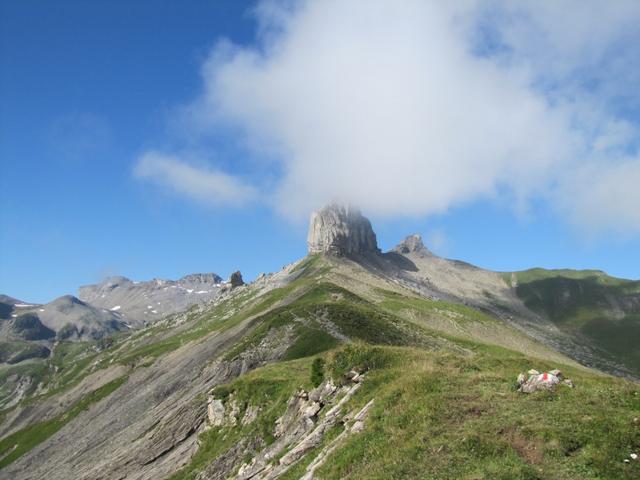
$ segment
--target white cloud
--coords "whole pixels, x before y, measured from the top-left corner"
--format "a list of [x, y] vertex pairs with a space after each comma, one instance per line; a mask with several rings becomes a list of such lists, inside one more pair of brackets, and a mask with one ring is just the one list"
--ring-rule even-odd
[[171, 156], [151, 151], [146, 153], [139, 158], [134, 169], [134, 175], [138, 178], [148, 180], [158, 185], [169, 189], [175, 193], [183, 195], [201, 203], [218, 206], [223, 205], [242, 205], [256, 198], [257, 193], [254, 188], [243, 183], [234, 177], [207, 167], [198, 167], [189, 164], [175, 156]]
[[558, 200], [564, 209], [570, 214], [570, 218], [581, 227], [586, 227], [588, 232], [594, 234], [600, 231], [607, 231], [624, 235], [640, 232], [640, 158], [627, 160], [615, 165], [586, 165], [576, 171], [567, 184], [567, 188]]
[[[615, 114], [619, 103], [640, 106], [639, 94], [626, 83], [640, 74], [640, 68], [633, 59], [640, 55], [640, 3], [632, 1], [607, 2], [570, 0], [555, 2], [435, 1], [413, 0], [327, 0], [295, 2], [262, 2], [256, 10], [260, 26], [257, 46], [241, 47], [221, 40], [203, 67], [204, 92], [188, 110], [192, 119], [206, 129], [239, 128], [254, 157], [276, 159], [281, 177], [267, 193], [279, 210], [291, 216], [306, 215], [309, 210], [334, 199], [356, 204], [369, 213], [381, 215], [427, 215], [484, 197], [494, 197], [525, 209], [530, 198], [544, 198], [556, 203], [571, 221], [592, 228], [613, 228], [640, 232], [640, 220], [605, 191], [626, 186], [617, 183], [623, 169], [635, 170], [639, 160], [631, 160], [639, 129], [636, 121]], [[575, 186], [580, 182], [597, 187], [600, 216], [581, 214], [590, 192]]]
[[451, 243], [446, 231], [443, 227], [439, 227], [429, 230], [426, 234], [425, 241], [429, 248], [435, 253], [441, 256], [445, 256], [448, 254], [450, 247], [450, 243]]

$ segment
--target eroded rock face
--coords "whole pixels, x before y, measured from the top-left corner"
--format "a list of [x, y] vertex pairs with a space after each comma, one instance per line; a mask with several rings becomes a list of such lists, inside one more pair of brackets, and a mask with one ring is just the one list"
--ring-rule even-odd
[[359, 389], [365, 375], [350, 371], [350, 383], [340, 386], [335, 385], [330, 378], [311, 391], [299, 390], [289, 400], [285, 413], [276, 420], [274, 433], [275, 441], [255, 455], [250, 462], [241, 465], [235, 478], [239, 480], [273, 480], [279, 478], [303, 457], [320, 445], [329, 430], [339, 423], [345, 426], [342, 433], [328, 442], [319, 454], [314, 457], [301, 478], [307, 480], [313, 480], [315, 470], [321, 466], [332, 451], [339, 447], [349, 435], [361, 432], [365, 427], [366, 416], [373, 403], [373, 399], [359, 411], [347, 409], [348, 402]]
[[309, 253], [332, 253], [340, 255], [359, 254], [374, 252], [378, 253], [377, 239], [369, 220], [362, 215], [358, 209], [337, 205], [330, 205], [312, 213], [310, 219], [310, 223], [307, 242]]
[[412, 253], [420, 255], [430, 255], [431, 253], [425, 246], [420, 235], [415, 234], [407, 237], [399, 244], [394, 249], [397, 253], [404, 254], [408, 254]]

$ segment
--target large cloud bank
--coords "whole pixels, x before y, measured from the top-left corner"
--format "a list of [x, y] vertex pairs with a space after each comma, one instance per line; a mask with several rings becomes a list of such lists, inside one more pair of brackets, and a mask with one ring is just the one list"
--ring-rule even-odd
[[[258, 174], [250, 179], [251, 188], [219, 172], [211, 182], [197, 182], [196, 196], [223, 200], [226, 190], [234, 197], [259, 195], [286, 215], [297, 216], [331, 200], [351, 202], [376, 215], [428, 215], [483, 198], [493, 198], [523, 212], [533, 200], [545, 199], [571, 222], [589, 230], [640, 234], [640, 158], [638, 151], [640, 116], [640, 3], [632, 1], [476, 2], [357, 0], [324, 0], [300, 2], [263, 2], [256, 7], [259, 29], [258, 44], [246, 48], [220, 40], [202, 69], [204, 85], [202, 94], [187, 110], [190, 121], [204, 132], [228, 128], [243, 142], [251, 159], [273, 169], [275, 181], [263, 182]], [[148, 152], [141, 158], [146, 172], [158, 171], [155, 161], [166, 161], [164, 153]], [[181, 160], [171, 156], [173, 169]]]

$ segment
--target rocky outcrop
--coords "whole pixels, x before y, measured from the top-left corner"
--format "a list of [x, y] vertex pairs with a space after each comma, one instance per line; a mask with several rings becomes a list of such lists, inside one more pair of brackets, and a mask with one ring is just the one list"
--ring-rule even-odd
[[240, 406], [232, 393], [226, 401], [209, 393], [208, 398], [207, 412], [208, 424], [213, 427], [228, 426], [236, 426], [240, 420], [243, 425], [251, 423], [257, 417], [258, 409], [248, 406], [244, 416], [240, 419]]
[[282, 475], [306, 455], [321, 444], [329, 430], [339, 424], [345, 425], [342, 433], [328, 443], [322, 451], [312, 460], [303, 477], [308, 480], [312, 479], [314, 471], [323, 464], [329, 454], [343, 442], [347, 436], [361, 432], [364, 428], [367, 414], [373, 404], [373, 399], [359, 411], [350, 411], [348, 407], [349, 401], [361, 386], [365, 375], [353, 371], [348, 385], [336, 386], [330, 378], [311, 391], [301, 390], [297, 392], [290, 398], [285, 413], [276, 420], [274, 432], [275, 441], [252, 458], [250, 462], [241, 465], [235, 478], [239, 480], [270, 480], [278, 478]]
[[245, 282], [243, 280], [242, 275], [240, 271], [237, 271], [231, 274], [229, 282], [233, 288], [244, 285]]
[[394, 251], [403, 255], [410, 254], [416, 254], [422, 256], [428, 255], [432, 255], [431, 253], [425, 246], [420, 235], [415, 234], [407, 237], [399, 244], [395, 247]]
[[354, 208], [337, 205], [330, 205], [312, 213], [310, 219], [310, 223], [307, 242], [309, 253], [332, 253], [340, 255], [375, 253], [379, 253], [376, 236], [368, 219], [361, 215], [360, 211]]

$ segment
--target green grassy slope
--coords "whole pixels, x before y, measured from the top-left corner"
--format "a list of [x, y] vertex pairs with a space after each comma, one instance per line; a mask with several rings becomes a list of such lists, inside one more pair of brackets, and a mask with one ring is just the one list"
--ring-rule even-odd
[[632, 281], [614, 278], [598, 271], [583, 271], [535, 269], [516, 273], [517, 283], [516, 292], [528, 308], [547, 317], [563, 330], [586, 340], [601, 351], [611, 359], [623, 365], [640, 377], [640, 294], [640, 281]]
[[[240, 443], [270, 445], [276, 418], [284, 412], [288, 400], [299, 387], [312, 388], [312, 360], [320, 355], [326, 360], [326, 374], [338, 378], [351, 367], [366, 364], [371, 370], [362, 390], [352, 399], [350, 407], [356, 410], [375, 397], [375, 406], [365, 431], [333, 453], [316, 475], [324, 479], [360, 478], [515, 479], [628, 479], [640, 474], [639, 465], [622, 463], [629, 454], [640, 449], [640, 390], [637, 384], [596, 374], [557, 362], [531, 357], [515, 351], [451, 335], [439, 336], [448, 343], [415, 343], [415, 338], [435, 339], [439, 335], [431, 329], [415, 327], [413, 344], [406, 335], [394, 337], [397, 328], [408, 328], [397, 314], [404, 311], [419, 311], [455, 317], [460, 324], [471, 323], [495, 325], [496, 320], [468, 308], [418, 299], [387, 291], [378, 291], [381, 301], [374, 303], [325, 281], [309, 289], [294, 302], [256, 319], [256, 329], [232, 355], [262, 340], [269, 330], [301, 318], [317, 318], [322, 311], [341, 331], [361, 340], [355, 345], [335, 348], [321, 336], [304, 336], [304, 348], [297, 348], [294, 360], [264, 367], [214, 391], [218, 398], [233, 393], [241, 406], [260, 406], [263, 413], [256, 424], [212, 428], [201, 435], [199, 451], [189, 465], [173, 476], [172, 480], [194, 479], [207, 465]], [[533, 367], [543, 370], [559, 367], [578, 384], [576, 388], [526, 395], [516, 392], [515, 379], [518, 373]], [[337, 436], [343, 427], [334, 427], [322, 444], [298, 463], [282, 478], [299, 479], [306, 466], [328, 441]]]
[[[233, 392], [243, 410], [249, 405], [261, 407], [259, 417], [252, 424], [212, 428], [200, 434], [197, 454], [171, 479], [193, 479], [214, 460], [238, 445], [266, 445], [272, 442], [275, 422], [298, 387], [312, 388], [312, 362], [319, 357], [325, 361], [324, 375], [339, 380], [345, 371], [358, 366], [368, 369], [367, 379], [348, 406], [357, 409], [375, 397], [374, 407], [361, 434], [350, 437], [318, 471], [317, 478], [552, 479], [627, 479], [640, 477], [640, 462], [624, 464], [623, 460], [640, 449], [640, 389], [637, 384], [581, 369], [514, 330], [508, 329], [498, 320], [464, 306], [417, 298], [413, 293], [374, 288], [367, 294], [357, 294], [342, 280], [339, 287], [331, 278], [331, 263], [312, 256], [297, 267], [300, 276], [287, 285], [263, 293], [247, 286], [205, 311], [190, 311], [177, 323], [168, 322], [114, 340], [109, 344], [59, 344], [40, 378], [50, 386], [49, 397], [68, 390], [96, 370], [122, 364], [133, 372], [180, 348], [247, 321], [251, 327], [233, 348], [219, 354], [218, 360], [229, 361], [285, 332], [291, 337], [281, 361], [260, 368], [215, 389], [219, 398]], [[47, 438], [86, 407], [112, 393], [120, 384], [121, 378], [79, 399], [64, 415], [27, 427], [0, 441], [0, 466], [13, 461]], [[555, 316], [555, 322], [577, 328], [582, 336], [593, 324], [565, 320], [570, 304], [558, 302], [555, 278], [535, 272], [518, 280], [521, 295], [530, 308]], [[527, 395], [516, 393], [515, 378], [519, 372], [533, 368], [543, 370], [559, 367], [576, 382], [576, 387]], [[614, 282], [604, 277], [588, 292], [581, 283], [575, 290], [577, 310], [585, 304], [596, 310], [581, 294], [600, 295], [612, 287], [633, 294], [635, 285]], [[307, 455], [283, 477], [299, 478], [305, 467], [328, 441], [337, 436], [342, 428], [339, 424], [328, 433], [323, 444]], [[591, 276], [564, 279], [560, 282], [588, 282]], [[204, 391], [192, 402], [206, 402]], [[496, 337], [510, 336], [508, 343]], [[25, 401], [40, 402], [40, 396]]]
[[[630, 479], [640, 476], [640, 463], [622, 463], [629, 453], [640, 449], [640, 393], [637, 385], [622, 380], [596, 375], [569, 367], [562, 367], [578, 386], [574, 389], [560, 388], [556, 391], [528, 395], [517, 393], [514, 382], [517, 372], [533, 367], [548, 369], [558, 365], [539, 361], [502, 348], [465, 343], [473, 352], [472, 356], [407, 347], [371, 346], [359, 344], [325, 352], [326, 374], [338, 377], [351, 367], [366, 364], [370, 369], [363, 387], [345, 408], [358, 410], [372, 398], [375, 402], [364, 431], [349, 438], [347, 443], [333, 453], [317, 473], [317, 479], [381, 479], [398, 478], [469, 479]], [[300, 387], [311, 388], [311, 357], [263, 367], [215, 391], [218, 397], [233, 392], [241, 405], [261, 406], [259, 421], [246, 426], [212, 428], [200, 435], [201, 448], [188, 466], [173, 476], [172, 480], [195, 479], [202, 468], [243, 440], [265, 445], [271, 443], [276, 418], [284, 412], [288, 398]], [[306, 456], [282, 478], [295, 479], [300, 477], [305, 467], [342, 428], [339, 424], [329, 433], [322, 444]]]

